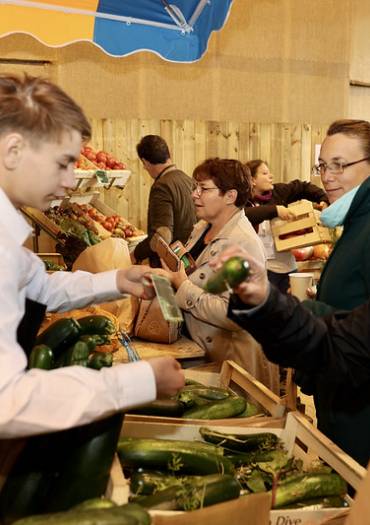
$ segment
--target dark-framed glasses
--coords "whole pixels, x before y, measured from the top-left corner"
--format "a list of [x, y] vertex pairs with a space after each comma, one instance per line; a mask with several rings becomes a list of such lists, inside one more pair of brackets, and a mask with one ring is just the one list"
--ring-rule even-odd
[[323, 175], [327, 170], [333, 174], [338, 174], [338, 175], [343, 173], [345, 168], [359, 163], [365, 161], [370, 160], [370, 157], [366, 157], [349, 163], [345, 162], [335, 161], [328, 163], [322, 161], [312, 167], [312, 175]]
[[216, 189], [218, 190], [219, 188], [215, 186], [209, 187], [205, 187], [197, 183], [194, 183], [192, 187], [192, 192], [196, 194], [197, 196], [201, 196], [204, 193], [211, 190]]

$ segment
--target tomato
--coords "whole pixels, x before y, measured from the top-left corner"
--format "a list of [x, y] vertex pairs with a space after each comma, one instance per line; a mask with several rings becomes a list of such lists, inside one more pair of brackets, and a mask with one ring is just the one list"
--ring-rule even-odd
[[291, 250], [291, 251], [297, 261], [303, 261], [308, 259], [313, 255], [314, 251], [314, 250], [313, 246], [309, 246], [300, 248], [294, 249]]

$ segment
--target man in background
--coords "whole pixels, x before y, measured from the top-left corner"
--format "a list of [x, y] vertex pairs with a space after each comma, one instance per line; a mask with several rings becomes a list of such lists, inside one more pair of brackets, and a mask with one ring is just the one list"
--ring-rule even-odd
[[192, 189], [192, 179], [176, 167], [171, 159], [168, 146], [164, 139], [157, 135], [148, 135], [143, 137], [137, 146], [137, 153], [145, 169], [154, 180], [150, 191], [147, 220], [147, 227], [148, 237], [137, 245], [132, 255], [132, 263], [140, 262], [148, 258], [152, 267], [160, 267], [160, 260], [155, 251], [155, 242], [153, 238], [154, 234], [158, 233], [165, 239], [168, 244], [179, 239], [182, 243], [186, 242], [196, 220], [193, 201], [191, 197]]

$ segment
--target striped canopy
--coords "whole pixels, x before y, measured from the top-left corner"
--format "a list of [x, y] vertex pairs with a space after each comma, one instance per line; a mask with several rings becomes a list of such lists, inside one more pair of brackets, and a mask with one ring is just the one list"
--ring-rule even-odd
[[36, 0], [0, 0], [0, 37], [15, 33], [23, 33], [30, 34], [48, 46], [57, 47], [80, 41], [91, 41], [111, 56], [123, 56], [142, 50], [154, 52], [167, 60], [178, 62], [190, 62], [198, 60], [205, 53], [211, 32], [220, 29], [225, 23], [233, 0]]

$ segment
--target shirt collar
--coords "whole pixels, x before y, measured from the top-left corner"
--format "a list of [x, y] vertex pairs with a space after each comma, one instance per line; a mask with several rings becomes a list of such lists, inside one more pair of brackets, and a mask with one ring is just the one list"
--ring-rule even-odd
[[0, 218], [0, 224], [7, 233], [11, 237], [20, 245], [22, 245], [32, 232], [32, 228], [23, 217], [20, 211], [15, 208], [3, 190], [0, 187], [0, 207], [1, 211]]

